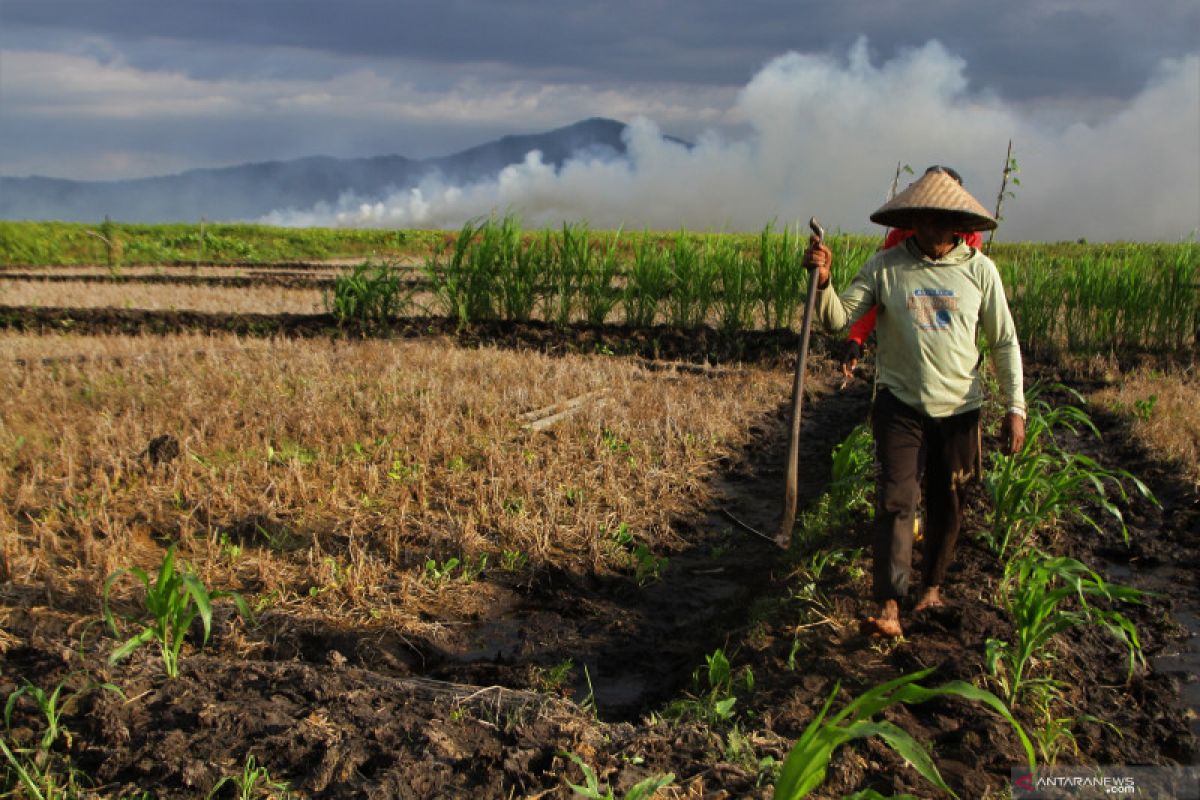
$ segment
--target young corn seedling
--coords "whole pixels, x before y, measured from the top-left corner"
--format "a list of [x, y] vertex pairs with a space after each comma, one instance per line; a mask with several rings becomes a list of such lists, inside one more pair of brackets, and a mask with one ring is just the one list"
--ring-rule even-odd
[[530, 673], [531, 681], [540, 691], [549, 692], [558, 692], [562, 690], [574, 669], [574, 660], [569, 657], [551, 666], [530, 666]]
[[[958, 797], [944, 782], [927, 750], [905, 731], [887, 720], [876, 721], [873, 717], [895, 703], [918, 704], [938, 697], [953, 696], [984, 703], [1001, 715], [1012, 725], [1021, 741], [1031, 770], [1036, 764], [1032, 743], [1006, 706], [992, 693], [961, 681], [952, 681], [933, 689], [920, 686], [917, 682], [931, 674], [933, 667], [885, 683], [868, 690], [850, 702], [844, 709], [830, 717], [829, 712], [841, 685], [836, 685], [823, 707], [788, 754], [775, 787], [776, 800], [799, 800], [823, 784], [833, 752], [843, 744], [855, 739], [879, 736], [929, 782], [952, 796]], [[859, 793], [863, 797], [875, 796]]]
[[1140, 603], [1144, 594], [1133, 588], [1107, 583], [1101, 576], [1077, 560], [1066, 557], [1054, 557], [1032, 549], [1008, 563], [998, 602], [1011, 614], [1014, 626], [1013, 642], [989, 639], [986, 646], [986, 664], [1010, 704], [1016, 703], [1024, 693], [1036, 688], [1053, 692], [1053, 678], [1048, 675], [1033, 678], [1030, 673], [1034, 667], [1052, 661], [1053, 640], [1058, 634], [1075, 627], [1090, 625], [1106, 629], [1127, 649], [1129, 676], [1138, 663], [1145, 663], [1136, 626], [1119, 611], [1099, 607], [1088, 601], [1128, 602]]
[[518, 571], [524, 568], [528, 564], [529, 558], [527, 554], [519, 550], [503, 550], [501, 554], [500, 563], [500, 569], [507, 571]]
[[[12, 714], [21, 697], [26, 696], [33, 700], [45, 723], [45, 730], [39, 744], [39, 750], [46, 753], [62, 734], [70, 741], [70, 733], [61, 723], [62, 716], [71, 704], [77, 701], [94, 688], [100, 688], [124, 696], [119, 688], [109, 683], [89, 684], [80, 690], [68, 689], [68, 682], [73, 675], [68, 675], [56, 685], [50, 693], [46, 693], [43, 689], [27, 681], [8, 696], [4, 709], [4, 720], [6, 728], [11, 728]], [[65, 688], [69, 690], [69, 694], [63, 695]]]
[[734, 707], [737, 701], [735, 688], [751, 691], [754, 686], [754, 674], [748, 667], [734, 673], [724, 651], [719, 648], [706, 657], [706, 666], [693, 672], [693, 683], [696, 693], [672, 702], [667, 708], [666, 715], [678, 718], [691, 717], [711, 725], [726, 723], [735, 717]]
[[1030, 390], [1026, 445], [1019, 454], [992, 453], [992, 465], [983, 483], [992, 503], [989, 528], [983, 533], [984, 540], [998, 558], [1005, 558], [1010, 548], [1023, 549], [1032, 543], [1040, 530], [1051, 527], [1064, 518], [1078, 519], [1101, 533], [1103, 529], [1087, 510], [1092, 507], [1099, 508], [1119, 524], [1124, 538], [1128, 542], [1128, 529], [1120, 509], [1108, 496], [1114, 490], [1121, 501], [1127, 501], [1130, 495], [1124, 484], [1131, 483], [1141, 495], [1157, 505], [1154, 495], [1144, 483], [1127, 471], [1106, 469], [1092, 458], [1063, 450], [1053, 435], [1057, 429], [1065, 429], [1077, 434], [1083, 428], [1099, 437], [1099, 432], [1085, 412], [1074, 406], [1051, 407], [1037, 396], [1038, 387]]
[[456, 557], [452, 557], [440, 563], [435, 559], [431, 558], [426, 561], [424, 571], [425, 579], [435, 588], [440, 588], [452, 580], [454, 571], [459, 568], [461, 561]]
[[145, 644], [156, 641], [159, 645], [167, 678], [178, 677], [179, 656], [186, 636], [194, 620], [199, 616], [203, 626], [202, 646], [207, 643], [211, 630], [212, 604], [214, 600], [229, 598], [233, 600], [239, 613], [246, 619], [252, 619], [252, 613], [241, 596], [233, 591], [209, 591], [191, 570], [181, 572], [175, 558], [176, 545], [172, 544], [167, 550], [157, 575], [153, 581], [145, 571], [137, 567], [121, 568], [109, 575], [104, 584], [102, 598], [104, 618], [115, 635], [121, 636], [109, 602], [109, 596], [114, 584], [124, 575], [131, 574], [143, 585], [145, 592], [143, 612], [135, 622], [143, 629], [123, 643], [110, 655], [110, 663], [117, 663]]
[[247, 756], [241, 776], [225, 776], [216, 783], [206, 797], [206, 800], [213, 800], [226, 785], [232, 785], [237, 800], [285, 800], [292, 796], [287, 782], [274, 780], [266, 767], [258, 764], [252, 754]]
[[865, 514], [869, 520], [874, 514], [873, 438], [867, 425], [859, 425], [833, 450], [832, 479], [828, 489], [815, 504], [801, 513], [798, 522], [800, 533], [795, 539], [807, 545], [819, 545], [833, 532], [842, 529], [851, 522], [856, 514]]
[[759, 787], [774, 780], [778, 775], [780, 764], [772, 755], [759, 756], [752, 737], [743, 732], [738, 723], [734, 723], [725, 736], [723, 755], [724, 760], [755, 774], [755, 786]]
[[1040, 725], [1032, 731], [1043, 763], [1054, 766], [1062, 753], [1069, 751], [1077, 758], [1081, 753], [1075, 735], [1074, 728], [1080, 721], [1106, 726], [1119, 735], [1124, 735], [1120, 729], [1108, 722], [1093, 715], [1087, 714], [1060, 716], [1061, 694], [1055, 687], [1031, 703], [1034, 718], [1040, 721]]
[[874, 510], [873, 498], [874, 492], [873, 454], [874, 442], [869, 425], [861, 424], [854, 428], [846, 438], [834, 448], [832, 455], [830, 494], [834, 506], [845, 509], [847, 516], [857, 511], [865, 513], [869, 518], [873, 518]]
[[[575, 753], [564, 752], [559, 754], [565, 756], [577, 765], [583, 773], [586, 785], [567, 784], [577, 795], [592, 800], [619, 800], [611, 787], [601, 784], [594, 770]], [[672, 773], [651, 776], [642, 780], [630, 788], [624, 795], [624, 800], [649, 800], [661, 789], [671, 785], [676, 777]]]
[[26, 684], [9, 695], [4, 710], [5, 727], [11, 729], [11, 719], [13, 710], [21, 696], [27, 695], [33, 699], [43, 716], [46, 726], [38, 746], [40, 760], [44, 760], [44, 756], [62, 733], [70, 742], [70, 732], [64, 727], [59, 726], [63, 709], [59, 705], [61, 694], [66, 684], [64, 679], [48, 694], [40, 688], [26, 681]]
[[660, 579], [669, 562], [668, 557], [655, 555], [646, 544], [640, 543], [635, 546], [630, 554], [634, 567], [635, 579], [640, 587]]
[[862, 556], [863, 550], [859, 548], [854, 550], [844, 549], [820, 549], [811, 554], [806, 564], [793, 574], [797, 581], [789, 591], [789, 596], [802, 602], [805, 615], [816, 614], [822, 617], [833, 616], [834, 610], [828, 596], [821, 590], [821, 579], [828, 568], [842, 565], [852, 577], [861, 577], [862, 569], [854, 565]]
[[615, 559], [622, 567], [632, 567], [637, 585], [642, 586], [659, 579], [669, 563], [668, 557], [655, 555], [645, 543], [636, 542], [634, 536], [627, 523], [621, 522], [615, 530], [606, 532], [608, 537], [604, 545], [610, 558]]
[[67, 713], [69, 706], [96, 687], [114, 692], [123, 698], [123, 694], [117, 687], [107, 683], [100, 684], [88, 683], [84, 688], [63, 694], [72, 675], [68, 675], [48, 694], [39, 687], [28, 682], [8, 696], [4, 711], [5, 728], [11, 729], [13, 711], [21, 697], [28, 697], [34, 701], [45, 722], [45, 730], [36, 748], [30, 749], [11, 747], [0, 737], [0, 751], [3, 755], [4, 776], [0, 780], [0, 791], [4, 792], [3, 796], [23, 796], [33, 798], [70, 798], [82, 796], [81, 775], [67, 756], [54, 753], [51, 748], [60, 737], [65, 738], [69, 748], [72, 734], [62, 725], [62, 715]]
[[49, 752], [40, 750], [33, 756], [27, 751], [12, 747], [0, 736], [0, 755], [4, 756], [0, 764], [0, 790], [4, 797], [28, 798], [32, 800], [68, 800], [91, 795], [85, 793], [86, 778], [71, 762], [66, 756], [51, 757]]

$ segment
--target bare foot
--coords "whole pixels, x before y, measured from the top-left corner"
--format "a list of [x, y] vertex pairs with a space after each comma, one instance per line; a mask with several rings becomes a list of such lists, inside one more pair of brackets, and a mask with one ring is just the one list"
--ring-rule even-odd
[[920, 600], [914, 608], [914, 612], [918, 613], [928, 609], [940, 608], [944, 608], [945, 604], [940, 595], [940, 588], [937, 586], [931, 586], [925, 592]]
[[879, 617], [868, 616], [860, 626], [861, 631], [867, 636], [879, 636], [889, 638], [899, 638], [904, 634], [899, 619], [899, 608], [898, 603], [894, 598], [886, 601], [881, 605]]

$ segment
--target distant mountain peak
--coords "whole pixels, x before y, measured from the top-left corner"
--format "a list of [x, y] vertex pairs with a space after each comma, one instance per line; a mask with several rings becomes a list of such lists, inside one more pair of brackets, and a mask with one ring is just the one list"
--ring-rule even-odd
[[604, 117], [592, 117], [542, 133], [512, 134], [443, 157], [422, 159], [391, 155], [346, 159], [317, 155], [292, 160], [259, 162], [219, 168], [193, 169], [178, 174], [119, 181], [78, 181], [40, 177], [0, 177], [0, 219], [93, 221], [105, 218], [134, 222], [184, 222], [202, 219], [236, 221], [257, 220], [275, 210], [312, 208], [322, 203], [334, 204], [346, 193], [366, 199], [380, 199], [394, 192], [412, 188], [431, 176], [456, 185], [467, 185], [494, 178], [504, 167], [522, 162], [530, 151], [540, 151], [543, 162], [558, 168], [572, 157], [624, 158], [626, 151], [624, 136], [627, 124]]

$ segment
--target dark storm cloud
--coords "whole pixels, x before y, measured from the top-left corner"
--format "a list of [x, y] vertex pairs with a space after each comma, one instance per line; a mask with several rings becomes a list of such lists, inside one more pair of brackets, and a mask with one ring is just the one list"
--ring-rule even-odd
[[919, 2], [806, 2], [763, 0], [738, 3], [690, 0], [588, 3], [553, 0], [446, 0], [400, 3], [377, 0], [236, 0], [181, 3], [158, 0], [5, 0], [0, 13], [5, 28], [0, 40], [15, 48], [27, 31], [68, 31], [144, 42], [126, 55], [132, 65], [149, 70], [169, 66], [203, 77], [244, 73], [301, 75], [304, 60], [246, 56], [237, 60], [192, 54], [182, 43], [298, 48], [348, 58], [407, 58], [447, 65], [482, 64], [535, 79], [543, 71], [559, 81], [676, 82], [741, 85], [768, 60], [783, 51], [843, 53], [859, 35], [867, 36], [875, 56], [885, 60], [934, 38], [968, 63], [967, 76], [975, 87], [989, 87], [1012, 99], [1059, 95], [1128, 98], [1142, 86], [1161, 59], [1190, 53], [1200, 38], [1200, 5], [1193, 0], [1142, 0], [1138, 2], [1026, 0], [990, 4], [943, 0]]
[[[490, 180], [468, 186], [430, 184], [389, 198], [342, 196], [335, 207], [281, 211], [289, 224], [450, 225], [497, 208], [516, 208], [538, 223], [581, 218], [608, 225], [753, 229], [768, 219], [801, 218], [816, 206], [834, 227], [860, 227], [896, 163], [953, 163], [975, 184], [986, 186], [1011, 138], [1024, 168], [1018, 202], [1006, 216], [1006, 235], [1035, 238], [1179, 238], [1196, 229], [1200, 155], [1195, 146], [1200, 98], [1200, 5], [1193, 0], [1022, 0], [988, 5], [960, 0], [802, 2], [677, 0], [630, 2], [444, 0], [429, 4], [333, 1], [0, 0], [0, 173], [86, 179], [119, 179], [307, 155], [428, 157], [443, 155], [503, 134], [539, 132], [597, 115], [634, 122], [628, 161], [572, 161], [557, 170], [534, 154]], [[662, 142], [659, 130], [696, 142], [692, 150]]]

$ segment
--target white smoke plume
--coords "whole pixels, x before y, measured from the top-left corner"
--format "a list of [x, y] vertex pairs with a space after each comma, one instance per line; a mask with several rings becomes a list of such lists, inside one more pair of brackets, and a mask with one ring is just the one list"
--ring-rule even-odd
[[627, 160], [578, 159], [555, 170], [535, 152], [489, 181], [459, 188], [431, 182], [376, 202], [344, 197], [336, 208], [322, 207], [309, 212], [275, 212], [265, 220], [274, 224], [411, 227], [455, 227], [476, 216], [513, 211], [531, 228], [583, 220], [598, 228], [754, 231], [773, 220], [786, 224], [815, 215], [832, 230], [877, 231], [866, 219], [884, 199], [899, 161], [918, 172], [935, 163], [952, 165], [963, 174], [967, 187], [986, 207], [995, 208], [1008, 140], [1013, 139], [1020, 183], [1005, 201], [1000, 238], [1008, 240], [1176, 240], [1193, 234], [1200, 223], [1200, 54], [1163, 63], [1156, 77], [1124, 107], [1095, 123], [1052, 124], [966, 82], [965, 63], [934, 41], [880, 65], [871, 64], [865, 40], [858, 41], [845, 59], [790, 53], [770, 61], [744, 88], [726, 118], [750, 133], [734, 141], [712, 132], [700, 136], [691, 149], [663, 139], [654, 121], [634, 119], [626, 133]]

